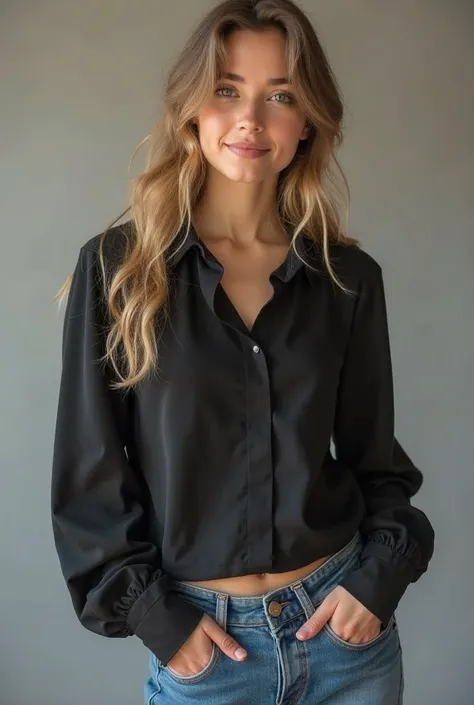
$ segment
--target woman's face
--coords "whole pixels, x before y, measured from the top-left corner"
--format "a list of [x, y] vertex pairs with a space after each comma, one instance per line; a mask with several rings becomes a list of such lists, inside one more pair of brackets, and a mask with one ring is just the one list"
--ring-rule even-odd
[[[235, 75], [230, 77], [223, 74], [210, 99], [199, 111], [197, 118], [201, 148], [206, 159], [212, 166], [231, 180], [248, 182], [272, 179], [292, 161], [300, 140], [308, 137], [310, 127], [305, 125], [305, 118], [296, 101], [296, 94], [289, 83], [270, 84], [270, 79], [284, 79], [286, 75], [285, 38], [278, 29], [269, 29], [258, 33], [247, 30], [235, 30], [227, 39], [227, 62], [224, 71]], [[249, 141], [267, 149], [257, 158], [235, 153], [227, 145]]]

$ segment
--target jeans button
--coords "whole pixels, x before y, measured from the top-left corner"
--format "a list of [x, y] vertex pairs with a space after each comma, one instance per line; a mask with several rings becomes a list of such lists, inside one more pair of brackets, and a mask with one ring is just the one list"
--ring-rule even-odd
[[273, 601], [269, 604], [268, 609], [268, 613], [272, 616], [277, 617], [281, 614], [282, 608], [281, 604], [275, 601]]

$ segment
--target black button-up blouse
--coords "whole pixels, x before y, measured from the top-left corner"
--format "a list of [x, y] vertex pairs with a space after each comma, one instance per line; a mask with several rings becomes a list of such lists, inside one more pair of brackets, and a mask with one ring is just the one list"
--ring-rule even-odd
[[[220, 283], [224, 269], [192, 228], [167, 255], [170, 281], [170, 321], [160, 330], [157, 369], [129, 393], [108, 388], [111, 370], [95, 362], [105, 351], [107, 312], [102, 296], [97, 234], [80, 247], [64, 318], [61, 374], [54, 443], [51, 490], [52, 527], [61, 568], [77, 616], [85, 628], [107, 637], [126, 637], [135, 633], [165, 666], [196, 627], [203, 613], [173, 591], [173, 579], [186, 581], [291, 571], [342, 548], [359, 528], [365, 541], [359, 566], [340, 583], [386, 624], [407, 587], [425, 572], [434, 549], [434, 531], [425, 514], [410, 504], [424, 478], [394, 436], [394, 407], [391, 359], [382, 271], [378, 263], [361, 248], [332, 244], [329, 251], [336, 274], [357, 295], [350, 297], [330, 280], [319, 248], [305, 234], [298, 235], [298, 251], [304, 263], [290, 249], [287, 258], [269, 277], [275, 291], [249, 331]], [[122, 226], [115, 226], [106, 234], [105, 253], [110, 266], [123, 249]]]

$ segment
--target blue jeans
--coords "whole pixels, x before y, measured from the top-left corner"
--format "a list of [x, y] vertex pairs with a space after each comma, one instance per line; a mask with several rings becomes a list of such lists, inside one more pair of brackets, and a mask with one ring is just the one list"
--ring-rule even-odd
[[175, 581], [176, 591], [208, 614], [248, 652], [243, 662], [231, 660], [214, 642], [210, 661], [199, 673], [182, 677], [160, 663], [153, 653], [149, 658], [149, 676], [144, 685], [145, 705], [186, 705], [197, 702], [214, 705], [401, 705], [404, 686], [401, 647], [395, 615], [377, 636], [362, 644], [353, 644], [340, 638], [326, 623], [319, 633], [306, 641], [299, 641], [294, 635], [329, 592], [336, 587], [344, 575], [358, 567], [362, 541], [358, 530], [350, 542], [304, 578], [258, 596], [236, 596]]

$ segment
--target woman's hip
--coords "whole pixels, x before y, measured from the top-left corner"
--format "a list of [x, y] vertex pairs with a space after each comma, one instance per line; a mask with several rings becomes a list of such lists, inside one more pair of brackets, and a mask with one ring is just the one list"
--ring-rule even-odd
[[247, 651], [248, 657], [242, 662], [234, 661], [223, 653], [214, 642], [210, 660], [198, 674], [182, 677], [167, 666], [163, 666], [152, 653], [149, 660], [150, 675], [145, 685], [145, 705], [172, 703], [191, 703], [200, 698], [210, 705], [235, 705], [252, 702], [271, 705], [285, 703], [347, 705], [358, 701], [362, 705], [398, 705], [402, 702], [403, 680], [401, 649], [395, 617], [391, 619], [385, 629], [373, 639], [363, 644], [352, 644], [341, 639], [327, 624], [311, 639], [301, 642], [295, 636], [297, 631], [311, 616], [320, 602], [347, 574], [358, 566], [363, 541], [358, 530], [350, 541], [319, 567], [303, 578], [259, 596], [231, 595], [206, 588], [177, 583], [175, 589], [183, 598], [198, 606], [209, 615]]

